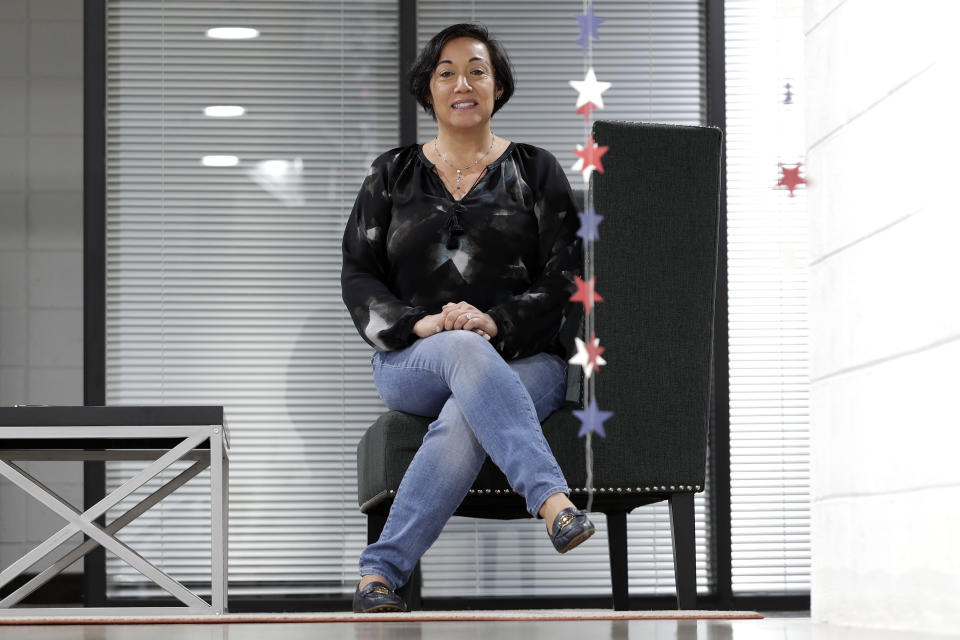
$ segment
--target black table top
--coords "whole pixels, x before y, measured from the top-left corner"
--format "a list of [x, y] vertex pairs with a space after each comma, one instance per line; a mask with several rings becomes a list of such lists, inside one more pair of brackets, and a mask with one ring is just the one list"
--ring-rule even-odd
[[35, 426], [118, 426], [135, 425], [139, 426], [200, 425], [223, 424], [223, 406], [15, 406], [13, 407], [0, 407], [0, 427], [7, 426], [16, 427]]
[[[169, 449], [177, 445], [181, 440], [161, 437], [143, 438], [132, 437], [128, 438], [41, 438], [9, 438], [3, 438], [3, 427], [23, 427], [40, 430], [49, 427], [115, 426], [140, 427], [211, 425], [223, 425], [225, 438], [229, 437], [222, 406], [9, 406], [0, 408], [0, 449], [82, 449], [95, 450], [118, 449]], [[205, 440], [196, 448], [209, 449], [209, 441]]]

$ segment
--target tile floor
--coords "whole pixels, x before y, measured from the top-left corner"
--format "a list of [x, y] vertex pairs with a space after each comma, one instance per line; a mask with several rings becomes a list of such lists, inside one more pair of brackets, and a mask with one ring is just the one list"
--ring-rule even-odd
[[786, 640], [937, 640], [955, 636], [921, 634], [904, 631], [858, 629], [815, 624], [804, 614], [764, 612], [765, 620], [703, 621], [608, 621], [562, 622], [443, 622], [325, 623], [170, 625], [0, 626], [0, 640], [355, 640], [391, 639], [408, 640], [582, 640], [629, 639], [658, 640], [764, 640], [768, 638]]

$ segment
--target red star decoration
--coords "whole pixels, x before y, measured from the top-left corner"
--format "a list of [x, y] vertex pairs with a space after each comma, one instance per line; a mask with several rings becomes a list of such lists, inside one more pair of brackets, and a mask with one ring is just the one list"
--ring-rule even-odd
[[585, 120], [589, 120], [591, 111], [597, 108], [597, 105], [592, 102], [588, 101], [576, 110], [576, 114], [582, 114]]
[[596, 359], [603, 354], [605, 350], [605, 348], [599, 345], [599, 341], [593, 332], [589, 341], [585, 346], [587, 354], [587, 363], [593, 365], [593, 369], [598, 371], [600, 366]]
[[581, 171], [585, 171], [591, 166], [601, 173], [605, 173], [601, 160], [602, 156], [608, 151], [609, 146], [598, 146], [591, 134], [588, 138], [587, 143], [584, 150], [575, 150], [572, 152], [583, 160], [583, 166]]
[[602, 302], [603, 298], [595, 291], [595, 277], [591, 277], [589, 282], [585, 281], [577, 276], [574, 276], [576, 281], [577, 289], [576, 293], [570, 297], [570, 301], [576, 302], [578, 301], [583, 304], [586, 312], [590, 313], [593, 302]]
[[777, 163], [782, 172], [782, 176], [778, 182], [777, 187], [786, 186], [790, 192], [790, 197], [794, 197], [794, 191], [797, 186], [801, 184], [807, 184], [807, 180], [799, 176], [801, 163], [797, 163], [793, 168], [788, 168], [781, 163]]

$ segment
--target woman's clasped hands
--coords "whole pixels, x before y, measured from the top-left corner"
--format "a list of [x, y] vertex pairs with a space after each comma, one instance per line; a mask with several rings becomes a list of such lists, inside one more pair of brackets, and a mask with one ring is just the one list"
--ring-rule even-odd
[[440, 332], [450, 330], [463, 330], [472, 331], [489, 341], [497, 335], [498, 328], [492, 317], [466, 302], [462, 301], [457, 303], [451, 302], [444, 305], [440, 313], [426, 316], [421, 319], [414, 325], [413, 331], [419, 338], [425, 338]]

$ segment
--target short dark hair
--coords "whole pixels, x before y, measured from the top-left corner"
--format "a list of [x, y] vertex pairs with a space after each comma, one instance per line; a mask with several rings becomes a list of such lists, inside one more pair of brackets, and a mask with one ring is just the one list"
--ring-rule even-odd
[[492, 115], [505, 105], [514, 93], [514, 79], [510, 60], [505, 50], [499, 41], [490, 37], [487, 28], [480, 24], [461, 23], [447, 27], [435, 35], [422, 49], [408, 72], [410, 90], [424, 110], [436, 121], [436, 115], [432, 106], [428, 100], [430, 96], [430, 81], [444, 47], [449, 40], [461, 37], [469, 37], [484, 43], [490, 54], [495, 84], [501, 88], [502, 92], [499, 98], [495, 98]]

